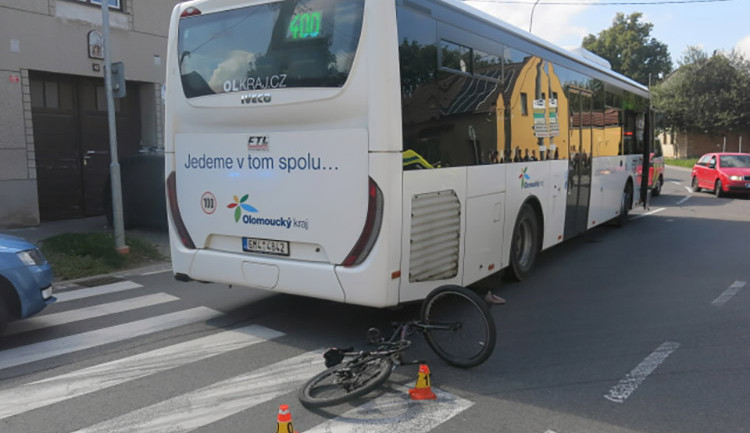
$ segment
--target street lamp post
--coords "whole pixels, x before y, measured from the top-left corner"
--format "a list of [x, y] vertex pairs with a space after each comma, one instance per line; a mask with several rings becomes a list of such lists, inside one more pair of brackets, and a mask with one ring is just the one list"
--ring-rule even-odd
[[536, 0], [532, 8], [530, 19], [529, 29], [529, 33], [533, 32], [532, 31], [533, 18], [535, 9], [540, 0]]
[[114, 97], [112, 89], [112, 67], [110, 45], [109, 8], [109, 0], [102, 0], [101, 4], [102, 8], [103, 33], [104, 45], [104, 58], [105, 66], [104, 70], [105, 82], [105, 91], [107, 104], [111, 162], [110, 167], [110, 171], [112, 195], [112, 206], [115, 244], [115, 248], [118, 253], [125, 254], [129, 253], [129, 248], [125, 243], [120, 167], [118, 157], [118, 150], [116, 132], [116, 127]]

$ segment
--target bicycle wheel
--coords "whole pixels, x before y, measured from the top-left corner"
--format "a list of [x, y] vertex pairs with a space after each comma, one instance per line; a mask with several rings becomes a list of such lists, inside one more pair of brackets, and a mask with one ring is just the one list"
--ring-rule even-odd
[[487, 360], [494, 350], [496, 339], [496, 331], [494, 321], [485, 302], [470, 290], [459, 286], [444, 286], [432, 291], [423, 302], [420, 314], [420, 320], [427, 326], [424, 331], [426, 341], [436, 354], [451, 365], [465, 368], [477, 366]]
[[361, 359], [345, 361], [318, 374], [308, 381], [300, 391], [298, 397], [302, 404], [309, 407], [320, 407], [331, 406], [343, 403], [366, 394], [373, 390], [386, 381], [392, 372], [393, 361], [388, 357]]

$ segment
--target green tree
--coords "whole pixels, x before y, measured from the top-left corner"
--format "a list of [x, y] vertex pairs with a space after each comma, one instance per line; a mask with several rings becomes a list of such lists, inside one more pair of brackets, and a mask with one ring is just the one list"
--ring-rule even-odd
[[672, 71], [672, 62], [667, 45], [649, 36], [653, 28], [653, 24], [638, 22], [643, 14], [636, 12], [627, 17], [622, 13], [617, 13], [610, 28], [601, 31], [597, 36], [590, 34], [583, 39], [582, 47], [609, 61], [613, 70], [643, 84], [648, 84], [650, 75], [654, 81]]
[[654, 102], [657, 109], [663, 113], [668, 126], [682, 131], [719, 135], [748, 128], [750, 122], [750, 62], [735, 51], [729, 53], [715, 52], [711, 57], [697, 47], [690, 47], [680, 61], [678, 70], [653, 89]]

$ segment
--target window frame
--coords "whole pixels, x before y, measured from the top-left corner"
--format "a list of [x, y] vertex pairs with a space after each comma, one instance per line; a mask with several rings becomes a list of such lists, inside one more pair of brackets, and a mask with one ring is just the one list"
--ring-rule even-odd
[[[96, 7], [101, 7], [102, 0], [65, 0], [74, 3], [80, 3]], [[110, 10], [123, 11], [123, 4], [124, 0], [108, 0]]]

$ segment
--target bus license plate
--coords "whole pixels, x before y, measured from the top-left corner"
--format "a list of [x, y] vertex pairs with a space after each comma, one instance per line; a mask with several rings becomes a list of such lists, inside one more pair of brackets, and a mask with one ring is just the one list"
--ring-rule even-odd
[[243, 238], [243, 250], [247, 252], [283, 256], [289, 256], [289, 242], [252, 238]]

